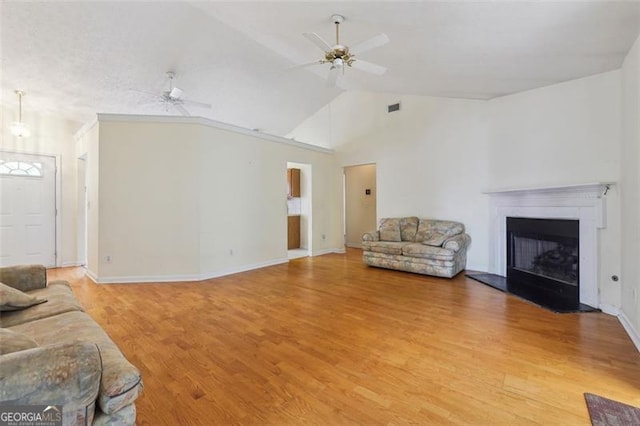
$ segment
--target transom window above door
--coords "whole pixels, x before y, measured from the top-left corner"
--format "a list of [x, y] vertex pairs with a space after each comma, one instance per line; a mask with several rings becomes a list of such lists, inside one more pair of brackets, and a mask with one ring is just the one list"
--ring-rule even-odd
[[21, 161], [7, 160], [0, 160], [0, 175], [30, 176], [35, 177], [43, 177], [42, 168], [42, 163], [38, 162]]

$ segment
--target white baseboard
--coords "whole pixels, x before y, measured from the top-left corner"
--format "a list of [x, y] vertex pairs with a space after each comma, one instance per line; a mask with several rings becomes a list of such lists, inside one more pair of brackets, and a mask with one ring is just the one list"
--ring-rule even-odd
[[362, 244], [360, 243], [346, 243], [346, 246], [352, 248], [357, 248], [361, 249], [362, 248]]
[[97, 284], [98, 282], [98, 278], [96, 274], [91, 271], [87, 268], [86, 267], [85, 272], [86, 276], [90, 278], [93, 282]]
[[238, 273], [270, 266], [272, 266], [289, 262], [289, 258], [283, 258], [275, 260], [257, 263], [253, 264], [230, 268], [219, 271], [208, 273], [201, 274], [199, 280], [204, 280]]
[[599, 309], [604, 313], [618, 317], [619, 317], [620, 313], [620, 309], [612, 305], [602, 304], [600, 304]]
[[618, 319], [629, 336], [634, 344], [637, 350], [640, 351], [640, 335], [626, 315], [623, 311], [619, 311]]
[[229, 268], [218, 271], [199, 274], [179, 275], [138, 276], [94, 277], [96, 275], [87, 270], [87, 275], [95, 282], [99, 284], [146, 283], [152, 282], [157, 283], [182, 282], [187, 281], [200, 281], [219, 277], [275, 265], [287, 263], [288, 259], [286, 258], [235, 267]]
[[83, 262], [79, 261], [66, 261], [68, 262], [63, 262], [61, 265], [61, 267], [74, 267], [83, 266]]
[[467, 264], [464, 270], [481, 272], [492, 273], [490, 272], [486, 272], [490, 270], [489, 269], [487, 265], [473, 265]]
[[318, 251], [313, 251], [311, 254], [312, 258], [314, 256], [318, 256], [328, 254], [345, 254], [347, 249], [343, 248], [329, 248], [331, 249], [326, 249]]

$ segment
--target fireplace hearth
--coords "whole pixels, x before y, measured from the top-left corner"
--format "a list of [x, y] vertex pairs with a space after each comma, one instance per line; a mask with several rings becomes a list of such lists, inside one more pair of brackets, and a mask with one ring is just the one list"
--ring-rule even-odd
[[579, 220], [506, 217], [507, 288], [509, 292], [536, 303], [558, 311], [570, 311], [579, 309], [580, 303]]

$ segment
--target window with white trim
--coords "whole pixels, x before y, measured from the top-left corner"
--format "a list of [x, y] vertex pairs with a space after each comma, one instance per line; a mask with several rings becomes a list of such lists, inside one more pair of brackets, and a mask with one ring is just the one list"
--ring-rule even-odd
[[21, 161], [11, 160], [0, 160], [0, 175], [28, 176], [35, 177], [43, 177], [42, 168], [42, 163], [38, 162]]

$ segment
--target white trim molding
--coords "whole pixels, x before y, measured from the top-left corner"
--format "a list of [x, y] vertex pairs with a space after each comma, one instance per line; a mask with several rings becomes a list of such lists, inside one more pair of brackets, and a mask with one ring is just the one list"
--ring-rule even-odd
[[84, 263], [80, 261], [67, 261], [62, 263], [60, 267], [79, 267], [84, 266]]
[[119, 284], [158, 283], [187, 282], [201, 281], [224, 276], [261, 268], [271, 266], [288, 263], [288, 258], [280, 259], [225, 269], [218, 271], [199, 274], [177, 275], [141, 276], [127, 276], [105, 277], [98, 277], [90, 271], [86, 269], [86, 275], [97, 284]]
[[619, 311], [618, 318], [621, 324], [631, 339], [637, 350], [640, 351], [640, 336], [637, 331], [623, 311]]
[[343, 248], [328, 248], [330, 249], [326, 249], [317, 251], [313, 251], [310, 255], [311, 257], [329, 254], [345, 254], [347, 249]]
[[490, 272], [506, 277], [506, 217], [562, 219], [579, 220], [580, 282], [580, 302], [595, 307], [599, 307], [599, 290], [598, 286], [599, 268], [597, 231], [606, 227], [606, 193], [613, 182], [607, 182], [537, 188], [509, 189], [484, 192], [491, 196], [490, 229], [491, 246], [490, 251]]

